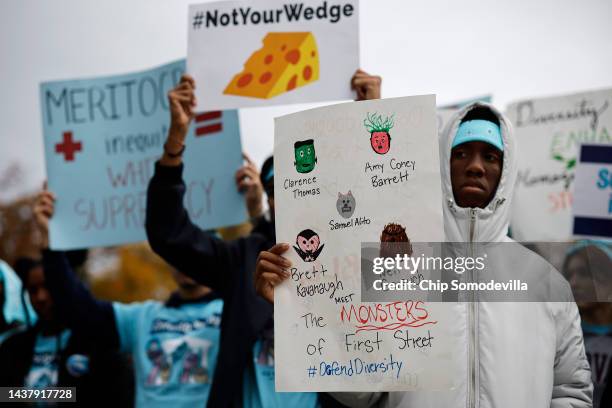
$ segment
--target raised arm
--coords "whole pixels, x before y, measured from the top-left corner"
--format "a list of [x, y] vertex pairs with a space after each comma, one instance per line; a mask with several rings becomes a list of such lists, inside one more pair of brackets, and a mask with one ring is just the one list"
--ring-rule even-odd
[[[58, 314], [67, 326], [88, 336], [95, 337], [96, 343], [105, 349], [119, 349], [119, 340], [112, 303], [96, 300], [86, 287], [75, 276], [63, 252], [52, 251], [46, 248], [43, 252], [43, 267], [45, 275], [45, 283], [51, 295]], [[34, 206], [34, 214], [42, 235], [44, 247], [48, 248], [48, 231], [49, 219], [53, 216], [55, 199], [54, 195], [45, 189], [38, 196]]]
[[[189, 75], [183, 75], [180, 82], [168, 95], [171, 117], [171, 123], [162, 158], [156, 164], [154, 175], [149, 184], [147, 195], [146, 230], [150, 245], [164, 260], [201, 283], [221, 293], [225, 291], [243, 257], [242, 240], [226, 242], [216, 238], [193, 224], [184, 206], [184, 196], [186, 189], [182, 176], [183, 167], [182, 155], [190, 122], [194, 116], [195, 98], [194, 94], [195, 82]], [[261, 199], [263, 190], [257, 170], [251, 161], [245, 155], [246, 165], [236, 172], [236, 182], [238, 187], [245, 195], [251, 218], [261, 214]]]
[[182, 178], [182, 165], [176, 166], [165, 166], [158, 161], [155, 169], [155, 173], [150, 182], [147, 193], [146, 230], [149, 242], [154, 251], [167, 262], [179, 270], [187, 274], [201, 284], [208, 286], [221, 293], [225, 290], [232, 271], [241, 256], [240, 245], [242, 241], [225, 242], [204, 231], [192, 223], [183, 203], [186, 188]]

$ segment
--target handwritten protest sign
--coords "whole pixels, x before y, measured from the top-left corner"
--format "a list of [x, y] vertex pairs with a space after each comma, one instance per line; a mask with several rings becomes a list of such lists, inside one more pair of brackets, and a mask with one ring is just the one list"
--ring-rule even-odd
[[[180, 60], [151, 70], [131, 74], [91, 79], [49, 82], [41, 84], [40, 91], [46, 163], [49, 189], [57, 195], [56, 211], [50, 226], [51, 247], [55, 249], [66, 249], [109, 245], [146, 240], [144, 227], [147, 185], [153, 174], [155, 161], [161, 156], [170, 120], [167, 93], [178, 81], [185, 68], [185, 60]], [[237, 111], [215, 111], [198, 114], [189, 132], [184, 158], [184, 178], [186, 186], [185, 204], [193, 221], [204, 228], [210, 228], [241, 223], [246, 219], [244, 201], [236, 189], [233, 175], [242, 162]]]
[[[438, 147], [434, 95], [349, 103], [310, 110], [277, 118], [275, 122], [275, 192], [277, 241], [290, 243], [292, 247], [285, 255], [292, 261], [291, 278], [275, 290], [275, 373], [277, 391], [349, 391], [427, 389], [445, 386], [449, 337], [442, 335], [449, 315], [443, 312], [442, 305], [422, 302], [361, 303], [360, 268], [361, 242], [378, 242], [386, 236], [399, 231], [413, 241], [443, 241], [443, 232]], [[410, 341], [418, 338], [418, 346]]]
[[604, 145], [582, 144], [576, 169], [573, 211], [573, 234], [580, 236], [603, 237], [612, 238], [612, 144]]
[[203, 110], [236, 108], [347, 99], [351, 98], [349, 80], [359, 65], [359, 2], [355, 0], [304, 0], [299, 2], [270, 0], [254, 1], [229, 1], [205, 3], [189, 6], [187, 71], [197, 80], [196, 96], [198, 100], [198, 108]]
[[517, 140], [517, 154], [519, 169], [513, 204], [513, 215], [511, 221], [511, 231], [514, 238], [520, 241], [536, 240], [547, 241], [567, 240], [572, 238], [572, 200], [580, 199], [573, 194], [576, 163], [580, 145], [584, 143], [612, 144], [612, 89], [563, 96], [524, 100], [511, 104], [506, 112], [514, 126]]

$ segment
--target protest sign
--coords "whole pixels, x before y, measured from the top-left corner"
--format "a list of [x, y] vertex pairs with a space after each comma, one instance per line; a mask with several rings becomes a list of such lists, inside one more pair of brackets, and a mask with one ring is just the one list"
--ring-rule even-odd
[[[40, 92], [46, 165], [49, 188], [57, 197], [55, 213], [50, 226], [50, 246], [55, 249], [67, 249], [109, 245], [146, 240], [144, 227], [147, 185], [153, 174], [155, 160], [161, 157], [170, 120], [167, 93], [179, 80], [185, 68], [185, 60], [180, 60], [157, 68], [137, 73], [91, 79], [48, 82], [41, 84]], [[238, 116], [236, 111], [218, 111], [197, 114], [186, 140], [184, 179], [186, 185], [185, 204], [193, 221], [204, 228], [214, 228], [243, 222], [246, 218], [244, 200], [235, 188], [234, 174], [242, 162]]]
[[582, 144], [576, 171], [573, 210], [573, 234], [579, 236], [612, 238], [612, 144], [604, 145]]
[[349, 80], [359, 66], [359, 2], [355, 0], [305, 0], [297, 2], [270, 0], [253, 1], [229, 1], [205, 3], [190, 6], [188, 24], [188, 53], [187, 70], [195, 78], [198, 109], [202, 110], [239, 108], [346, 99], [352, 98]]
[[[275, 200], [277, 241], [292, 244], [285, 256], [291, 260], [290, 279], [275, 288], [275, 378], [277, 391], [361, 391], [444, 388], [447, 384], [448, 337], [443, 334], [449, 316], [439, 304], [419, 302], [361, 303], [360, 254], [361, 242], [379, 242], [396, 230], [412, 242], [443, 240], [442, 204], [434, 95], [372, 101], [355, 102], [308, 110], [275, 119]], [[422, 338], [417, 348], [406, 347], [405, 337]], [[381, 310], [391, 311], [382, 318]]]
[[612, 89], [562, 96], [524, 100], [508, 105], [507, 114], [514, 126], [517, 142], [518, 176], [512, 206], [511, 231], [512, 237], [520, 241], [560, 241], [572, 239], [572, 201], [578, 198], [573, 193], [576, 162], [580, 146], [584, 143], [612, 144]]

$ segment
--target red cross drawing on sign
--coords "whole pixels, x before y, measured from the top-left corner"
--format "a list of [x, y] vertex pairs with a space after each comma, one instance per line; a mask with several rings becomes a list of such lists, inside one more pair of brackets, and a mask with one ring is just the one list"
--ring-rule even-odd
[[63, 154], [65, 161], [74, 161], [75, 153], [82, 150], [82, 142], [73, 142], [71, 130], [63, 133], [63, 142], [55, 145], [55, 152]]

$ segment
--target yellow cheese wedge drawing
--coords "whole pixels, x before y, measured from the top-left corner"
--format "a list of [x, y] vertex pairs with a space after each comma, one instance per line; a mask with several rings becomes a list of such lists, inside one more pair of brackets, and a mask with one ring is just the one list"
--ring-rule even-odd
[[309, 32], [278, 32], [267, 34], [263, 40], [263, 47], [252, 54], [244, 65], [243, 71], [234, 76], [222, 93], [227, 94], [267, 99], [317, 81], [319, 77], [319, 56], [314, 36]]

